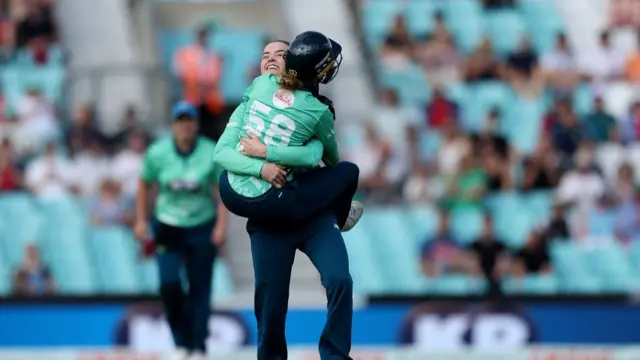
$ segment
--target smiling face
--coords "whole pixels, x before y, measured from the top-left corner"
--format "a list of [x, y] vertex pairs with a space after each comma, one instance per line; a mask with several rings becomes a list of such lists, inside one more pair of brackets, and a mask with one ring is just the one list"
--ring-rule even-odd
[[288, 48], [288, 44], [278, 41], [267, 44], [264, 50], [261, 61], [261, 74], [266, 74], [268, 73], [276, 75], [280, 75], [282, 70], [284, 69], [284, 53]]

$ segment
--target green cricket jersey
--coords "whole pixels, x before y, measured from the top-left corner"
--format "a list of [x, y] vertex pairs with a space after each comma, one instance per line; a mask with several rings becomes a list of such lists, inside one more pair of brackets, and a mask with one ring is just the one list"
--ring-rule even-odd
[[[245, 92], [242, 103], [234, 112], [215, 149], [214, 162], [229, 173], [228, 178], [231, 186], [238, 194], [248, 197], [256, 197], [262, 195], [271, 188], [271, 184], [261, 179], [260, 173], [263, 166], [267, 161], [292, 167], [307, 168], [317, 166], [321, 160], [328, 166], [334, 166], [340, 161], [334, 127], [334, 118], [328, 107], [307, 91], [290, 91], [281, 89], [277, 83], [279, 79], [273, 74], [258, 76]], [[254, 132], [268, 147], [266, 160], [244, 156], [239, 151], [239, 139], [248, 132]]]
[[159, 140], [152, 144], [146, 153], [141, 176], [143, 180], [149, 183], [158, 183], [159, 191], [154, 211], [157, 219], [165, 224], [182, 227], [190, 227], [203, 224], [215, 217], [217, 208], [211, 192], [212, 185], [217, 184], [221, 170], [210, 160], [217, 143], [199, 136], [192, 154], [180, 154], [172, 137], [165, 139]]

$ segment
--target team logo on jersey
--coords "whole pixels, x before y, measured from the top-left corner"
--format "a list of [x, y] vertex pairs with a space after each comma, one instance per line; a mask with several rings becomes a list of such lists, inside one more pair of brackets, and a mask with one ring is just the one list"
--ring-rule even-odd
[[295, 96], [291, 91], [287, 90], [279, 90], [274, 93], [272, 103], [278, 108], [283, 109], [288, 108], [292, 106], [295, 100]]

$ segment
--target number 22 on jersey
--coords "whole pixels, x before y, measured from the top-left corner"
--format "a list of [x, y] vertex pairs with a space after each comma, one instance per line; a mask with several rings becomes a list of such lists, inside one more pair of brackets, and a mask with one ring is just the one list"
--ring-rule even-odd
[[257, 100], [253, 100], [249, 113], [249, 123], [245, 125], [246, 132], [252, 132], [259, 136], [266, 145], [283, 146], [287, 146], [291, 140], [291, 136], [295, 130], [296, 126], [295, 122], [290, 118], [282, 114], [278, 114], [272, 117], [270, 115], [272, 108]]

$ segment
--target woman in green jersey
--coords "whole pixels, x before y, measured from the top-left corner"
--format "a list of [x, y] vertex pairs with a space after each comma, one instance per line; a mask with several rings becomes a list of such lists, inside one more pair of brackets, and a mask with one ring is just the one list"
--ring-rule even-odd
[[[352, 206], [352, 199], [357, 188], [359, 171], [355, 164], [339, 161], [335, 132], [333, 128], [334, 115], [326, 101], [318, 93], [318, 84], [330, 82], [337, 72], [340, 61], [341, 46], [320, 33], [307, 32], [297, 36], [290, 45], [284, 61], [285, 72], [282, 76], [264, 75], [256, 79], [245, 93], [244, 102], [234, 113], [217, 146], [214, 161], [227, 171], [222, 172], [220, 183], [221, 198], [230, 211], [248, 218], [247, 229], [250, 235], [255, 279], [255, 310], [258, 326], [258, 360], [286, 359], [285, 322], [292, 265], [297, 249], [307, 254], [320, 273], [328, 302], [328, 316], [319, 344], [321, 360], [348, 359], [351, 345], [352, 298], [352, 280], [349, 272], [348, 257], [340, 230], [347, 231], [355, 225], [362, 213], [361, 205]], [[239, 142], [251, 132], [267, 146], [261, 159], [245, 156]], [[287, 174], [282, 165], [296, 170], [295, 175]], [[327, 167], [315, 168], [322, 160]]]
[[[173, 108], [173, 136], [157, 141], [147, 150], [138, 187], [135, 235], [139, 240], [149, 239], [148, 226], [149, 213], [147, 207], [151, 187], [155, 184], [159, 190], [153, 214], [154, 220], [153, 230], [160, 277], [160, 292], [177, 351], [177, 357], [193, 359], [204, 359], [209, 316], [212, 270], [216, 254], [216, 248], [223, 245], [226, 237], [227, 211], [221, 203], [216, 200], [219, 196], [216, 188], [220, 173], [211, 160], [216, 144], [208, 139], [198, 136], [197, 110], [193, 105], [181, 101]], [[189, 285], [185, 293], [180, 274], [183, 265]]]

